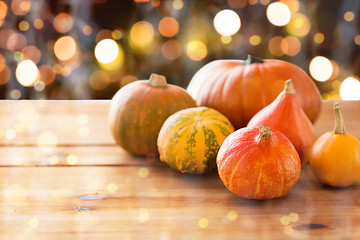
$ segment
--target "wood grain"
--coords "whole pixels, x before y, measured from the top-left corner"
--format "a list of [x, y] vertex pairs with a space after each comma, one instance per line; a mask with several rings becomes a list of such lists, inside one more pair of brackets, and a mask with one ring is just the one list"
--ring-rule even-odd
[[[360, 187], [359, 183], [347, 188], [339, 189], [325, 187], [316, 180], [308, 166], [304, 167], [299, 181], [284, 198], [266, 201], [255, 201], [238, 198], [224, 187], [216, 172], [203, 176], [195, 176], [183, 175], [172, 170], [155, 158], [143, 158], [130, 155], [115, 145], [110, 133], [107, 121], [108, 101], [33, 101], [25, 103], [13, 101], [0, 101], [0, 127], [3, 131], [0, 142], [0, 239], [232, 239], [360, 239]], [[341, 102], [347, 131], [360, 138], [360, 102]], [[316, 136], [333, 129], [332, 102], [325, 102], [320, 117], [315, 125]], [[30, 117], [35, 111], [38, 116], [36, 122], [23, 128], [22, 132], [20, 127], [15, 125], [28, 118], [22, 117], [20, 109], [28, 109]], [[44, 146], [38, 144], [39, 135], [45, 131], [52, 132], [56, 137], [56, 145]], [[78, 133], [80, 127], [87, 127], [88, 136], [84, 136]], [[16, 132], [15, 137], [9, 133], [9, 128]], [[28, 103], [28, 107], [20, 106]]]

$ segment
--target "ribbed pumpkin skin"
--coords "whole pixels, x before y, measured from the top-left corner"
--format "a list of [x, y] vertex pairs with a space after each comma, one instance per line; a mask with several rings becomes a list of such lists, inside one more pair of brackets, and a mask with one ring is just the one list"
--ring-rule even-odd
[[132, 154], [145, 156], [149, 154], [153, 154], [158, 155], [157, 144], [157, 137], [163, 123], [173, 113], [183, 109], [196, 106], [195, 102], [185, 90], [179, 87], [167, 83], [166, 88], [150, 86], [146, 80], [141, 80], [129, 84], [120, 89], [114, 96], [111, 103], [109, 114], [110, 123], [113, 136], [117, 143], [124, 149]]
[[183, 173], [198, 174], [207, 173], [216, 167], [216, 157], [218, 150], [226, 137], [235, 130], [229, 120], [223, 115], [217, 111], [206, 107], [197, 107], [182, 110], [170, 116], [165, 122], [160, 131], [158, 139], [158, 147], [160, 155], [160, 160], [167, 163], [170, 167]]
[[205, 65], [196, 73], [190, 82], [187, 90], [196, 102], [198, 106], [206, 106], [217, 110], [227, 116], [236, 129], [246, 126], [249, 120], [260, 110], [272, 102], [283, 89], [284, 84], [286, 80], [291, 79], [297, 92], [298, 99], [304, 111], [312, 122], [316, 121], [321, 109], [321, 96], [316, 86], [310, 77], [300, 68], [293, 64], [284, 61], [276, 60], [263, 60], [265, 63], [260, 63], [244, 64], [244, 61], [238, 60], [216, 60]]
[[281, 92], [277, 98], [270, 104], [261, 110], [249, 121], [248, 126], [249, 127], [265, 125], [276, 129], [285, 135], [291, 142], [297, 151], [299, 155], [303, 165], [308, 162], [308, 157], [311, 147], [315, 140], [315, 136], [312, 124], [299, 105], [295, 94], [289, 95]]
[[246, 127], [238, 130], [227, 137], [220, 149], [217, 156], [217, 164], [219, 176], [227, 188], [236, 195], [248, 199], [260, 199], [258, 200], [277, 198], [285, 195], [293, 186], [299, 178], [301, 170], [301, 165], [299, 156], [292, 144], [284, 135], [276, 130], [271, 129], [272, 133], [271, 137], [265, 140], [260, 137], [259, 131], [259, 127], [250, 128]]

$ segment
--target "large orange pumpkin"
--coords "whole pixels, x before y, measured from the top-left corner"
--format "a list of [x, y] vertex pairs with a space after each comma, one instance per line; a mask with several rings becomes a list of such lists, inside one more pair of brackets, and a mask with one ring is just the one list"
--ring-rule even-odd
[[217, 60], [209, 63], [200, 69], [194, 76], [190, 82], [187, 90], [199, 106], [205, 106], [213, 108], [219, 111], [229, 118], [233, 125], [237, 129], [246, 126], [249, 121], [255, 114], [274, 100], [282, 90], [286, 80], [292, 79], [296, 91], [296, 95], [304, 111], [312, 122], [316, 121], [321, 109], [321, 96], [316, 86], [310, 77], [300, 68], [293, 64], [284, 61], [271, 59], [267, 60], [260, 59], [250, 56], [246, 61], [238, 60]]

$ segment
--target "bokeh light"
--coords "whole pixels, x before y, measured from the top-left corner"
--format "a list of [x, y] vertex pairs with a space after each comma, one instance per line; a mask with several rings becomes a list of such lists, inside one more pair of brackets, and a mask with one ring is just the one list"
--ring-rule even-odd
[[178, 33], [179, 29], [179, 25], [176, 19], [171, 17], [165, 17], [161, 19], [158, 25], [158, 28], [161, 35], [165, 37], [172, 37], [176, 35]]
[[226, 9], [217, 13], [214, 18], [213, 23], [215, 29], [219, 34], [227, 36], [231, 36], [238, 32], [241, 26], [241, 22], [240, 18], [237, 13], [232, 10], [228, 9]]
[[132, 27], [130, 31], [130, 38], [133, 44], [137, 47], [143, 48], [149, 46], [153, 40], [154, 36], [154, 29], [152, 25], [148, 22], [144, 21], [140, 21], [140, 22], [135, 23]]
[[42, 19], [35, 19], [33, 23], [35, 29], [40, 30], [44, 27], [44, 23]]
[[290, 34], [301, 37], [306, 36], [310, 31], [311, 27], [311, 23], [309, 19], [306, 15], [299, 13], [293, 15], [289, 23], [286, 27], [287, 30]]
[[11, 3], [11, 8], [12, 12], [16, 15], [25, 15], [29, 12], [31, 8], [31, 4], [30, 0], [12, 0]]
[[300, 52], [301, 48], [301, 44], [300, 40], [293, 36], [288, 36], [282, 40], [281, 45], [281, 49], [283, 53], [290, 56], [294, 56], [298, 54]]
[[232, 37], [228, 35], [222, 35], [221, 38], [221, 42], [224, 44], [228, 44], [232, 41]]
[[203, 42], [199, 40], [190, 40], [187, 45], [186, 52], [188, 56], [191, 60], [198, 61], [199, 61], [206, 57], [207, 55], [207, 47], [204, 42]]
[[318, 44], [320, 44], [324, 42], [325, 38], [324, 34], [320, 32], [317, 32], [314, 36], [314, 42]]
[[37, 139], [37, 144], [39, 148], [43, 150], [50, 151], [56, 148], [58, 140], [56, 135], [54, 132], [50, 131], [44, 131], [40, 133]]
[[182, 0], [173, 0], [173, 1], [172, 5], [174, 9], [178, 10], [182, 9], [184, 4]]
[[178, 41], [170, 39], [163, 43], [162, 48], [161, 46], [161, 51], [164, 57], [168, 60], [173, 60], [177, 59], [181, 56], [182, 52], [182, 47], [180, 43]]
[[33, 86], [36, 81], [39, 77], [39, 71], [36, 65], [33, 61], [29, 60], [25, 60], [21, 62], [20, 62], [17, 67], [16, 70], [16, 77], [19, 83], [24, 87]]
[[43, 65], [39, 67], [40, 77], [40, 81], [47, 85], [51, 84], [55, 79], [55, 72], [53, 68], [49, 65]]
[[321, 56], [315, 56], [311, 61], [309, 65], [309, 71], [312, 77], [316, 80], [322, 82], [327, 81], [331, 76], [333, 72], [333, 66], [330, 60], [325, 57]]
[[348, 22], [350, 22], [354, 20], [355, 16], [355, 14], [351, 11], [347, 11], [344, 15], [344, 20]]
[[61, 33], [65, 33], [71, 30], [73, 26], [73, 20], [71, 16], [69, 14], [65, 13], [59, 13], [54, 19], [53, 23], [55, 30]]
[[41, 57], [41, 53], [39, 49], [35, 46], [27, 46], [22, 50], [23, 58], [24, 60], [28, 60], [28, 59], [33, 61], [34, 63], [38, 63], [40, 61]]
[[95, 90], [102, 90], [109, 86], [110, 81], [110, 77], [108, 73], [102, 70], [98, 70], [93, 72], [90, 77], [90, 86]]
[[280, 2], [281, 2], [288, 6], [289, 9], [292, 14], [296, 13], [299, 10], [300, 4], [298, 0], [280, 0]]
[[281, 46], [283, 42], [284, 38], [279, 36], [275, 36], [271, 38], [268, 44], [268, 48], [271, 54], [275, 56], [280, 56], [284, 55], [284, 53]]
[[354, 37], [354, 41], [356, 45], [360, 45], [360, 34], [359, 34]]
[[275, 2], [268, 5], [266, 12], [267, 17], [270, 22], [271, 23], [276, 26], [284, 26], [289, 23], [291, 17], [291, 13], [289, 7], [283, 3], [279, 2]]
[[353, 77], [347, 77], [342, 83], [340, 87], [340, 93], [341, 99], [346, 100], [360, 100], [360, 84], [359, 79], [357, 79]]
[[82, 29], [83, 34], [87, 36], [91, 35], [93, 31], [92, 27], [88, 25], [85, 25]]
[[70, 36], [63, 36], [56, 41], [54, 47], [54, 51], [55, 55], [59, 60], [64, 61], [65, 61], [69, 60], [74, 57], [75, 54], [77, 49], [77, 45], [74, 39]]
[[19, 22], [18, 26], [19, 30], [24, 32], [28, 30], [29, 30], [30, 25], [29, 22], [25, 21], [27, 20], [23, 20]]
[[117, 57], [119, 53], [119, 48], [117, 44], [114, 40], [110, 39], [103, 39], [105, 40], [101, 40], [96, 46], [94, 52], [95, 52], [95, 56], [98, 61], [102, 63], [109, 63], [115, 60]]
[[21, 51], [26, 45], [27, 44], [27, 40], [25, 36], [23, 34], [19, 33], [12, 33], [8, 38], [6, 45], [8, 49], [9, 50], [13, 52], [17, 51]]
[[111, 34], [112, 38], [116, 40], [118, 40], [122, 38], [123, 36], [123, 32], [118, 29], [116, 29], [112, 31]]
[[259, 35], [253, 35], [249, 38], [249, 42], [252, 46], [256, 46], [260, 44], [262, 39], [261, 38]]
[[0, 21], [1, 21], [6, 17], [8, 8], [6, 4], [4, 3], [6, 2], [0, 1]]

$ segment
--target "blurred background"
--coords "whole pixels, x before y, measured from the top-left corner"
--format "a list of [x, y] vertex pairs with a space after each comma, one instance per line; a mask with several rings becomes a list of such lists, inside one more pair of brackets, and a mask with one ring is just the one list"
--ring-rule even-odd
[[296, 64], [310, 75], [319, 89], [324, 100], [331, 99], [360, 100], [360, 20], [359, 15], [360, 1], [346, 0], [283, 0], [277, 1], [261, 0], [130, 0], [24, 0], [0, 1], [0, 99], [110, 99], [119, 88], [138, 79], [148, 79], [151, 73], [161, 74], [167, 77], [168, 82], [186, 88], [194, 73], [205, 64], [216, 59], [246, 59], [248, 53], [257, 57], [284, 60]]

